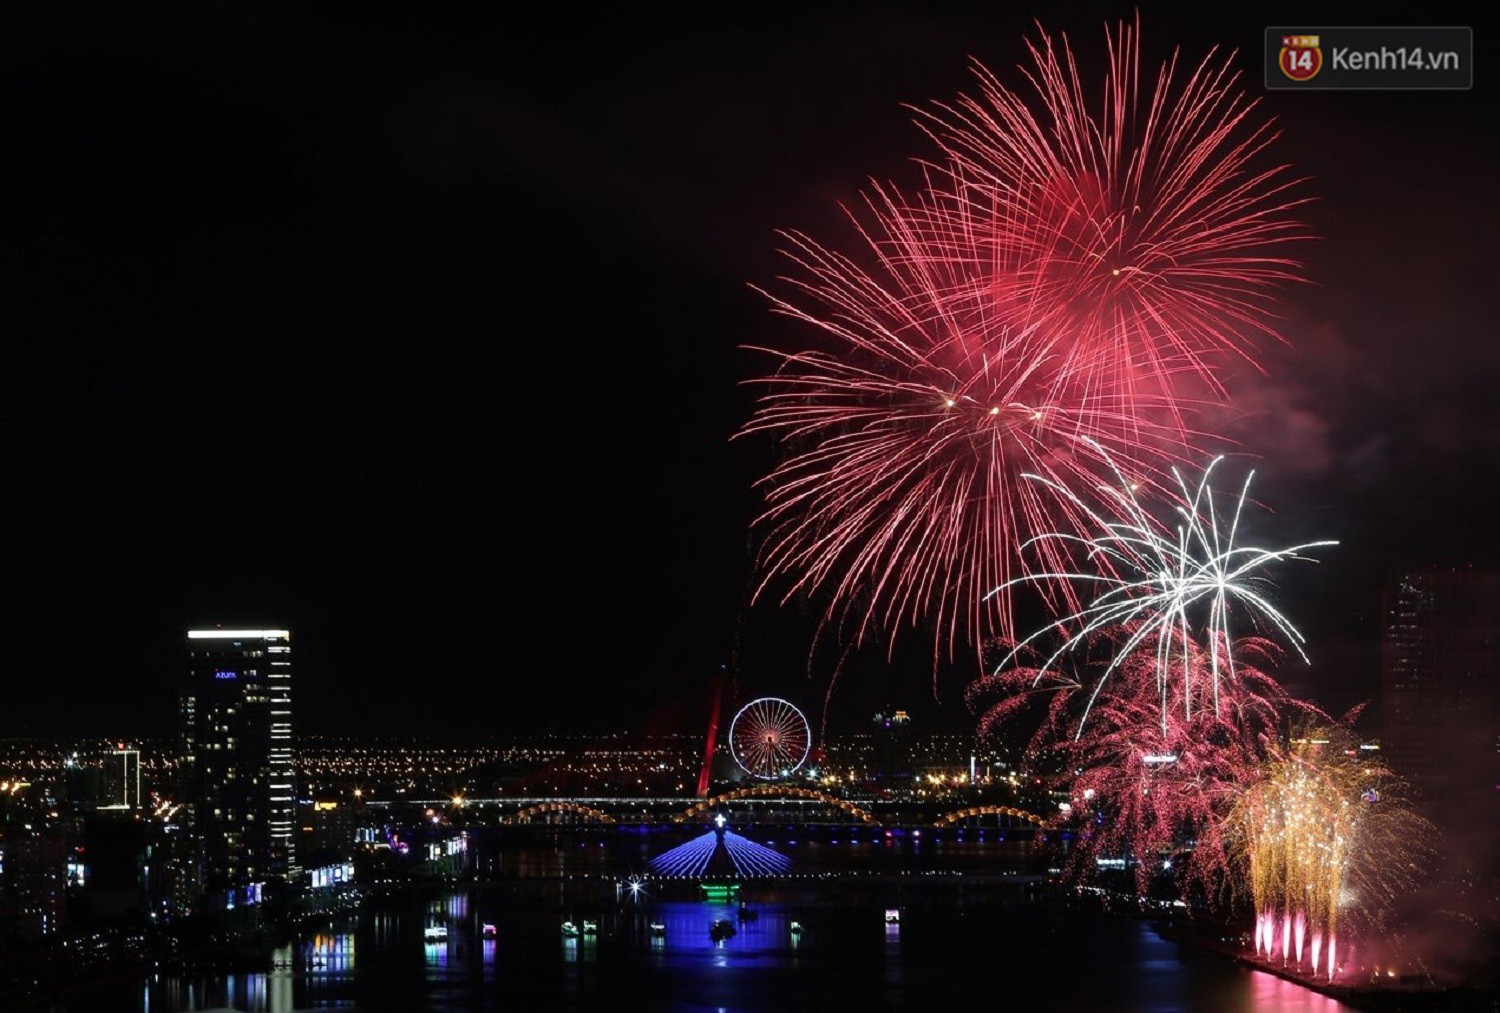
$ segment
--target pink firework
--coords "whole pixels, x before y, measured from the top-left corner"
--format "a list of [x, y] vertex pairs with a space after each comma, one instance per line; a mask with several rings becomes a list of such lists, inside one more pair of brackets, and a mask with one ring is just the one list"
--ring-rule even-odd
[[[1097, 858], [1127, 857], [1134, 861], [1137, 886], [1143, 893], [1169, 860], [1178, 880], [1207, 894], [1236, 886], [1224, 819], [1274, 744], [1280, 721], [1291, 712], [1324, 718], [1317, 708], [1290, 696], [1266, 670], [1280, 658], [1279, 647], [1267, 640], [1255, 637], [1218, 645], [1218, 655], [1231, 651], [1238, 656], [1231, 676], [1218, 676], [1219, 709], [1214, 711], [1213, 653], [1199, 645], [1166, 663], [1176, 671], [1162, 672], [1163, 660], [1149, 647], [1134, 646], [1121, 662], [1110, 654], [1137, 641], [1131, 627], [1103, 631], [1094, 639], [1102, 664], [1114, 664], [1114, 674], [1100, 690], [1061, 673], [1016, 666], [973, 682], [968, 691], [969, 705], [981, 713], [980, 736], [995, 738], [1036, 717], [1031, 705], [1040, 702], [1042, 712], [1030, 736], [1029, 751], [1035, 756], [1052, 755], [1070, 802], [1057, 823], [1076, 831], [1076, 846], [1069, 856], [1070, 872], [1081, 881], [1092, 877]], [[1080, 726], [1080, 715], [1093, 697], [1089, 720]], [[1186, 706], [1185, 694], [1198, 697], [1193, 706]]]
[[1284, 254], [1287, 242], [1310, 238], [1294, 210], [1304, 202], [1286, 165], [1259, 165], [1276, 135], [1269, 120], [1254, 120], [1256, 103], [1239, 89], [1239, 73], [1213, 52], [1191, 67], [1174, 54], [1151, 74], [1140, 69], [1139, 27], [1121, 24], [1107, 34], [1110, 67], [1099, 93], [1084, 82], [1066, 37], [1027, 44], [1034, 64], [1026, 73], [1035, 97], [1012, 90], [982, 66], [975, 66], [980, 94], [919, 111], [920, 123], [944, 152], [938, 170], [952, 199], [935, 205], [926, 226], [934, 236], [963, 239], [939, 245], [976, 283], [964, 295], [1004, 313], [1011, 325], [1066, 339], [1062, 352], [1093, 371], [1114, 371], [1113, 384], [1128, 387], [1148, 383], [1171, 390], [1181, 370], [1194, 371], [1220, 393], [1213, 361], [1224, 351], [1253, 358], [1256, 337], [1281, 338], [1274, 326], [1274, 292], [1285, 282], [1299, 280], [1298, 263]]
[[[1011, 580], [1030, 569], [1064, 570], [1061, 540], [1040, 543], [1041, 556], [1022, 559], [1020, 545], [1043, 533], [1087, 527], [1086, 513], [1047, 497], [1028, 474], [1085, 491], [1116, 481], [1113, 465], [1144, 486], [1170, 488], [1170, 468], [1188, 459], [1198, 436], [1186, 420], [1203, 397], [1218, 396], [1212, 377], [1217, 353], [1249, 353], [1264, 315], [1255, 297], [1291, 268], [1265, 250], [1298, 233], [1275, 171], [1248, 173], [1269, 135], [1244, 123], [1250, 105], [1235, 97], [1229, 72], [1201, 68], [1179, 89], [1169, 63], [1150, 97], [1138, 94], [1135, 32], [1113, 36], [1103, 111], [1089, 114], [1072, 67], [1047, 40], [1033, 49], [1039, 113], [980, 71], [982, 95], [923, 115], [922, 124], [942, 148], [918, 197], [876, 185], [853, 217], [861, 238], [854, 254], [839, 252], [801, 234], [786, 234], [793, 271], [782, 294], [765, 293], [777, 312], [810, 325], [818, 344], [799, 351], [760, 349], [778, 357], [778, 369], [753, 381], [764, 389], [758, 407], [739, 435], [770, 432], [782, 442], [783, 458], [759, 483], [768, 505], [754, 523], [761, 536], [756, 595], [821, 595], [827, 603], [823, 622], [854, 643], [918, 626], [933, 632], [934, 662], [966, 642], [978, 653], [990, 637], [1013, 638]], [[1073, 602], [1066, 585], [1052, 589], [1056, 601]]]

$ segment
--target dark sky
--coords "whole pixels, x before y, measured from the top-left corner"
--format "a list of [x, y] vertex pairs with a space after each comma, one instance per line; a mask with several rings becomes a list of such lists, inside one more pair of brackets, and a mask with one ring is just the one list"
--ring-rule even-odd
[[[807, 663], [811, 622], [794, 608], [748, 607], [753, 482], [775, 460], [772, 446], [728, 439], [752, 407], [743, 382], [766, 364], [741, 346], [798, 341], [752, 289], [780, 271], [775, 229], [801, 228], [836, 245], [848, 237], [839, 207], [872, 177], [901, 179], [930, 149], [905, 108], [971, 91], [971, 56], [1017, 85], [1034, 12], [918, 15], [880, 4], [837, 17], [798, 9], [600, 21], [573, 7], [544, 22], [379, 21], [361, 6], [204, 4], [12, 7], [4, 33], [8, 484], [9, 674], [0, 735], [83, 732], [135, 737], [167, 732], [188, 627], [271, 623], [294, 630], [300, 732], [450, 735], [647, 726], [695, 701], [724, 665], [739, 696], [787, 694], [821, 717], [829, 665]], [[1308, 220], [1321, 239], [1301, 250], [1312, 284], [1284, 293], [1286, 348], [1266, 353], [1266, 374], [1233, 381], [1240, 419], [1223, 425], [1256, 460], [1268, 543], [1335, 537], [1342, 545], [1282, 573], [1285, 609], [1308, 635], [1313, 665], [1286, 673], [1295, 689], [1339, 710], [1376, 692], [1379, 583], [1397, 565], [1497, 564], [1494, 487], [1500, 446], [1500, 332], [1495, 291], [1497, 108], [1491, 33], [1475, 24], [1477, 80], [1472, 92], [1264, 92], [1258, 54], [1266, 24], [1472, 24], [1466, 8], [1266, 8], [1244, 19], [1201, 5], [1140, 7], [1146, 59], [1237, 49], [1247, 88], [1284, 130], [1276, 153], [1310, 178]], [[936, 726], [967, 729], [958, 671], [933, 680], [921, 656], [855, 659], [830, 699], [829, 726], [858, 726], [889, 702]], [[1086, 5], [1041, 21], [1089, 54], [1130, 6]]]

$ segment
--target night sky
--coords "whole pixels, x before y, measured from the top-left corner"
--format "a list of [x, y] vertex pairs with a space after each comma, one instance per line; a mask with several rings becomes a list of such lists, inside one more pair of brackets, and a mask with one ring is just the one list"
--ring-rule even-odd
[[[809, 655], [813, 609], [749, 603], [754, 482], [776, 459], [767, 441], [729, 439], [753, 406], [745, 381], [768, 365], [745, 344], [802, 345], [808, 338], [754, 292], [784, 269], [774, 230], [791, 227], [852, 249], [842, 211], [871, 177], [903, 181], [932, 149], [903, 109], [971, 91], [970, 57], [1017, 85], [1033, 14], [918, 15], [879, 5], [838, 17], [798, 10], [600, 22], [571, 7], [546, 22], [383, 22], [360, 6], [209, 4], [13, 8], [4, 33], [7, 227], [8, 667], [0, 736], [81, 733], [137, 738], [168, 733], [187, 628], [267, 624], [293, 630], [299, 733], [468, 736], [524, 730], [697, 729], [696, 703], [721, 669], [738, 697], [788, 695], [822, 718], [831, 661]], [[1500, 458], [1500, 333], [1494, 252], [1500, 148], [1491, 33], [1476, 23], [1476, 86], [1469, 92], [1264, 92], [1259, 63], [1267, 24], [1473, 24], [1466, 9], [1268, 8], [1232, 21], [1212, 5], [1140, 7], [1145, 58], [1237, 49], [1245, 87], [1284, 131], [1274, 153], [1309, 178], [1307, 220], [1320, 239], [1299, 249], [1310, 284], [1282, 292], [1287, 349], [1267, 349], [1264, 374], [1233, 377], [1236, 418], [1223, 420], [1271, 513], [1254, 521], [1268, 545], [1332, 537], [1342, 544], [1277, 573], [1283, 608], [1306, 633], [1312, 663], [1283, 673], [1294, 689], [1337, 711], [1377, 693], [1380, 583], [1400, 565], [1498, 565], [1495, 484]], [[928, 727], [971, 728], [960, 699], [968, 668], [938, 673], [921, 650], [854, 657], [827, 702], [829, 728], [859, 727], [886, 704], [908, 709]], [[1093, 80], [1105, 22], [1134, 14], [1123, 4], [1041, 15], [1047, 31], [1068, 34]]]

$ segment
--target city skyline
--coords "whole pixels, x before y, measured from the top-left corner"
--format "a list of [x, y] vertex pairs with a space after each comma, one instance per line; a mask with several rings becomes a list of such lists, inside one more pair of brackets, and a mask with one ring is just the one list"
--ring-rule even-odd
[[[783, 695], [821, 713], [836, 652], [810, 656], [814, 609], [749, 602], [756, 479], [775, 457], [771, 441], [729, 440], [753, 408], [745, 381], [765, 364], [743, 346], [794, 343], [802, 336], [750, 289], [784, 271], [775, 230], [794, 227], [837, 243], [849, 236], [840, 209], [872, 179], [906, 179], [926, 148], [907, 108], [969, 89], [971, 57], [1017, 84], [1031, 17], [996, 13], [984, 21], [875, 8], [853, 20], [803, 12], [794, 31], [766, 13], [729, 25], [653, 18], [583, 29], [557, 21], [444, 29], [366, 19], [352, 33], [313, 14], [227, 9], [186, 14], [103, 12], [94, 20], [41, 11], [5, 45], [30, 79], [18, 106], [22, 153], [8, 169], [21, 204], [12, 323], [20, 345], [18, 568], [24, 603], [16, 633], [24, 672], [0, 736], [78, 731], [141, 737], [169, 730], [185, 630], [216, 625], [289, 628], [297, 641], [299, 732], [398, 734], [405, 725], [470, 734], [543, 724], [604, 731], [690, 708], [722, 669], [743, 696]], [[1283, 609], [1308, 636], [1311, 664], [1286, 667], [1288, 687], [1339, 711], [1378, 694], [1381, 591], [1405, 567], [1500, 566], [1485, 487], [1500, 461], [1500, 353], [1486, 251], [1495, 216], [1495, 93], [1480, 74], [1471, 92], [1286, 93], [1262, 88], [1259, 51], [1270, 17], [1159, 7], [1140, 12], [1146, 60], [1234, 49], [1244, 88], [1283, 131], [1275, 149], [1316, 199], [1306, 214], [1319, 239], [1300, 250], [1310, 282], [1280, 296], [1287, 346], [1230, 381], [1240, 417], [1223, 421], [1269, 510], [1253, 518], [1273, 544], [1335, 538], [1337, 548], [1276, 572]], [[962, 666], [934, 675], [920, 650], [888, 662], [878, 648], [853, 655], [826, 705], [830, 722], [852, 728], [889, 703], [936, 727], [963, 728]], [[1095, 7], [1041, 22], [1089, 53], [1124, 10]], [[1470, 24], [1468, 14], [1411, 8], [1398, 24]], [[1479, 68], [1490, 38], [1476, 25]]]

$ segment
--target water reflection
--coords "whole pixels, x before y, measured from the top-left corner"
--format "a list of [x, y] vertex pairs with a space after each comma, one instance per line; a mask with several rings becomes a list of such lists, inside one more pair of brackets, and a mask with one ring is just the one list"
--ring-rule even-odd
[[[783, 1013], [789, 989], [829, 1008], [900, 1006], [907, 1009], [945, 1009], [1002, 998], [1005, 986], [1051, 964], [1061, 940], [1090, 956], [1090, 974], [1046, 980], [1056, 1008], [1131, 1010], [1253, 1009], [1260, 1013], [1338, 1013], [1348, 1007], [1289, 982], [1162, 939], [1145, 923], [1068, 910], [1043, 911], [1028, 903], [994, 904], [903, 903], [898, 921], [887, 921], [883, 902], [828, 904], [812, 894], [780, 897], [745, 905], [661, 900], [599, 908], [598, 936], [561, 937], [564, 917], [586, 910], [575, 895], [561, 905], [535, 902], [552, 893], [549, 886], [521, 904], [511, 892], [481, 890], [387, 910], [373, 910], [276, 950], [268, 972], [198, 977], [155, 976], [140, 983], [135, 1002], [102, 1002], [55, 1006], [58, 1011], [109, 1010], [180, 1013], [214, 1010], [279, 1013], [316, 1009], [450, 1011], [556, 1007], [571, 1000], [590, 1003], [623, 989], [661, 1009], [712, 1009], [727, 1002], [747, 1013]], [[422, 936], [435, 912], [453, 925], [447, 939], [429, 942]], [[730, 922], [735, 931], [716, 940], [710, 930], [716, 921]], [[482, 935], [484, 924], [495, 925], [495, 939]]]
[[[294, 963], [293, 948], [290, 943], [273, 950], [272, 969], [269, 974], [269, 1005], [271, 1010], [294, 1010]], [[353, 962], [353, 935], [348, 937], [348, 965], [352, 970]]]
[[1250, 971], [1251, 994], [1255, 1009], [1274, 1009], [1287, 1013], [1337, 1013], [1348, 1010], [1348, 1006], [1328, 996], [1310, 990], [1294, 982], [1260, 971]]
[[173, 976], [152, 975], [140, 983], [136, 1006], [126, 1005], [103, 1007], [93, 1005], [93, 999], [63, 1000], [52, 1008], [58, 1011], [85, 1011], [105, 1008], [126, 1010], [134, 1008], [142, 1013], [186, 1013], [190, 1011], [233, 1010], [254, 1013], [296, 1013], [299, 1009], [294, 998], [295, 973], [292, 968], [292, 946], [277, 949], [278, 962], [267, 972], [225, 975], [220, 979], [183, 980]]
[[[316, 933], [300, 947], [300, 965], [308, 974], [335, 973], [351, 970], [355, 967], [355, 935], [351, 930], [338, 933]], [[273, 957], [273, 968], [281, 967], [283, 961], [280, 955], [283, 951], [279, 949]], [[288, 970], [292, 966], [290, 956], [291, 946], [286, 946], [285, 951], [288, 955], [285, 960]]]
[[[127, 986], [106, 986], [53, 1007], [53, 1013], [191, 1013], [227, 1009], [252, 1013], [290, 1013], [309, 1009], [458, 1011], [562, 1008], [572, 1002], [605, 1009], [627, 994], [647, 1008], [669, 1010], [733, 1008], [744, 1013], [785, 1013], [790, 997], [807, 1008], [957, 1009], [1009, 1003], [1017, 981], [1033, 981], [1065, 951], [1088, 955], [1089, 973], [1045, 978], [1052, 1007], [1109, 1010], [1253, 1009], [1260, 1013], [1337, 1013], [1348, 1007], [1289, 982], [1162, 939], [1145, 922], [1105, 917], [1084, 909], [1035, 903], [1020, 887], [884, 875], [831, 886], [821, 880], [764, 891], [747, 884], [745, 905], [702, 903], [693, 892], [657, 882], [632, 892], [621, 876], [508, 880], [469, 890], [396, 894], [350, 916], [311, 930], [273, 955], [266, 970], [232, 975], [157, 975]], [[796, 850], [800, 861], [832, 866], [843, 853], [882, 869], [941, 851], [959, 868], [1004, 865], [1007, 844], [894, 841], [791, 844], [789, 837], [779, 846]], [[543, 848], [495, 856], [498, 865], [556, 873], [564, 867], [632, 869], [638, 856], [672, 846], [662, 839], [643, 844], [633, 837], [614, 848]], [[563, 938], [563, 921], [596, 923], [598, 934]], [[735, 929], [717, 940], [709, 932], [717, 920]], [[445, 938], [424, 939], [427, 929], [440, 927]]]

